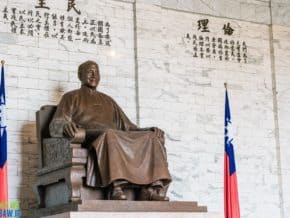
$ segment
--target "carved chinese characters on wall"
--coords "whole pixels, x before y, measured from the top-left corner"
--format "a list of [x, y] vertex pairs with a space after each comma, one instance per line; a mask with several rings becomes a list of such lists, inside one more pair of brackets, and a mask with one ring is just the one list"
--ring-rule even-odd
[[48, 4], [43, 0], [38, 2], [35, 8], [28, 10], [11, 7], [12, 8], [6, 7], [2, 10], [4, 22], [9, 24], [10, 31], [15, 34], [25, 35], [27, 36], [49, 38], [71, 41], [77, 41], [104, 46], [111, 46], [110, 25], [108, 21], [93, 19], [89, 19], [83, 16], [78, 16], [82, 13], [73, 0], [68, 0], [67, 11], [74, 11], [74, 15], [62, 14], [51, 12]]
[[192, 47], [193, 58], [210, 59], [212, 60], [227, 61], [242, 63], [247, 63], [248, 56], [247, 52], [248, 50], [246, 42], [242, 40], [238, 40], [235, 38], [231, 38], [235, 31], [229, 22], [225, 23], [220, 29], [223, 36], [218, 36], [210, 33], [209, 22], [211, 22], [207, 19], [202, 19], [197, 21], [197, 22], [194, 26], [199, 33], [186, 33], [185, 37], [185, 41], [188, 45]]

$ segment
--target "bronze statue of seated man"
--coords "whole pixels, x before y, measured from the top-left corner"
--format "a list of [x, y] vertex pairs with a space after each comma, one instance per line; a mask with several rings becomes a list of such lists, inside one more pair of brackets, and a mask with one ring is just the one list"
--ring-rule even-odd
[[166, 192], [171, 181], [171, 177], [169, 173], [165, 147], [164, 146], [164, 132], [156, 127], [146, 128], [139, 128], [129, 120], [123, 111], [112, 98], [96, 90], [100, 80], [99, 69], [98, 64], [92, 61], [87, 61], [79, 66], [78, 71], [78, 76], [81, 82], [81, 88], [64, 94], [58, 106], [55, 114], [49, 128], [51, 136], [56, 137], [63, 137], [74, 138], [83, 133], [85, 139], [82, 145], [90, 150], [87, 164], [86, 185], [93, 187], [110, 187], [109, 199], [116, 200], [126, 200], [127, 198], [123, 191], [123, 187], [127, 185], [135, 185], [141, 188], [140, 196], [140, 200], [156, 200], [167, 201]]

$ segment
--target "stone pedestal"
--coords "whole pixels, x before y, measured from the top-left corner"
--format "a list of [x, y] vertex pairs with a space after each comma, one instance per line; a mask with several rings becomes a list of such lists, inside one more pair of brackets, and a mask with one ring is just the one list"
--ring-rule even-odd
[[[207, 211], [207, 206], [198, 206], [197, 202], [171, 201], [172, 202], [149, 201], [123, 201], [101, 200], [86, 200], [79, 204], [70, 204], [40, 209], [34, 211], [33, 217], [45, 217], [47, 216], [51, 218], [78, 217], [115, 217], [113, 218], [120, 217], [125, 214], [128, 214], [124, 217], [130, 217], [133, 213], [136, 216], [131, 216], [134, 217], [153, 217], [173, 217], [192, 217], [188, 214], [195, 214], [197, 218], [204, 218], [209, 216], [204, 216]], [[100, 216], [97, 214], [103, 214]]]
[[68, 213], [64, 213], [56, 215], [44, 217], [45, 218], [105, 218], [156, 218], [223, 218], [221, 214], [211, 213], [210, 214], [206, 213], [183, 212], [131, 212], [66, 212]]

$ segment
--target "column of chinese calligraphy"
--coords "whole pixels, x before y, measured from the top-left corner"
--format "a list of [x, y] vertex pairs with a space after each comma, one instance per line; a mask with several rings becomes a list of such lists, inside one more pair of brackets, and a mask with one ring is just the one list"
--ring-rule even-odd
[[238, 39], [237, 41], [226, 39], [219, 37], [213, 37], [201, 35], [191, 34], [187, 33], [185, 38], [188, 44], [192, 44], [193, 48], [193, 58], [199, 58], [214, 59], [214, 60], [239, 62], [247, 63], [247, 47], [246, 42], [243, 41], [242, 44]]
[[242, 63], [247, 63], [247, 45], [245, 41], [235, 40], [228, 38], [230, 36], [233, 34], [234, 30], [230, 25], [230, 23], [225, 24], [222, 29], [224, 31], [224, 35], [227, 35], [228, 37], [224, 37], [210, 36], [210, 30], [208, 26], [209, 20], [207, 19], [197, 21], [197, 30], [203, 34], [194, 34], [186, 33], [185, 40], [188, 45], [192, 45], [193, 58], [210, 59], [222, 61], [228, 61]]
[[45, 11], [35, 10], [23, 10], [15, 8], [10, 8], [6, 7], [2, 10], [4, 22], [10, 24], [10, 31], [13, 33], [22, 35], [42, 37], [45, 38], [51, 38], [70, 41], [79, 41], [92, 44], [107, 46], [111, 46], [110, 23], [106, 21], [93, 19], [86, 19], [88, 18], [77, 16], [79, 17], [65, 15], [61, 14], [51, 13], [46, 10]]

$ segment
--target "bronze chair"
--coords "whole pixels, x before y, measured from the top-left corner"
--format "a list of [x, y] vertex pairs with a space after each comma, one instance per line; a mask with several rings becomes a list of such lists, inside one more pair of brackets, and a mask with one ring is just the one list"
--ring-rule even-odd
[[38, 192], [39, 202], [39, 207], [49, 207], [57, 205], [64, 204], [71, 202], [81, 202], [82, 200], [105, 199], [105, 191], [100, 189], [95, 189], [85, 186], [83, 181], [86, 174], [86, 164], [88, 153], [87, 149], [81, 147], [81, 143], [74, 143], [73, 141], [66, 138], [51, 138], [49, 132], [49, 124], [56, 110], [56, 106], [51, 105], [42, 106], [36, 114], [37, 130], [37, 134], [39, 149], [39, 168], [37, 175], [36, 191]]

